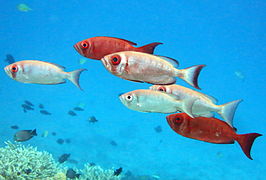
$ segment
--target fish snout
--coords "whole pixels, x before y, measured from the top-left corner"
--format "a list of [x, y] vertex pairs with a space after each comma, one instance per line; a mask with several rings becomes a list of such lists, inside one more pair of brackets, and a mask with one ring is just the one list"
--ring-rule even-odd
[[120, 97], [125, 93], [119, 93], [118, 96]]

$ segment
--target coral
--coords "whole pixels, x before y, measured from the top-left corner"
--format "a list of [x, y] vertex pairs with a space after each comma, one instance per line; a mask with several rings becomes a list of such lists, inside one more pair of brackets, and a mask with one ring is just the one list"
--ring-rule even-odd
[[66, 179], [66, 174], [62, 172], [60, 172], [56, 174], [55, 175], [53, 178], [53, 180], [66, 180], [67, 178]]
[[80, 180], [119, 180], [121, 179], [121, 175], [117, 176], [114, 176], [114, 170], [109, 169], [107, 170], [103, 170], [100, 166], [88, 164], [86, 164], [84, 168], [80, 173], [81, 173]]
[[54, 180], [55, 175], [60, 172], [57, 164], [52, 157], [52, 155], [47, 152], [41, 152], [36, 150], [38, 149], [31, 146], [26, 146], [19, 144], [13, 144], [10, 142], [6, 142], [6, 147], [0, 149], [0, 180], [4, 179], [7, 180], [41, 180], [45, 179], [50, 180]]

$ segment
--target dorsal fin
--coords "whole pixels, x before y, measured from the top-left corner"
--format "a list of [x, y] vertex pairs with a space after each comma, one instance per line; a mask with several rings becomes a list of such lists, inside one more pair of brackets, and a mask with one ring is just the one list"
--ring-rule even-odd
[[46, 63], [54, 65], [63, 70], [65, 69], [65, 67], [58, 64], [53, 63], [49, 62], [46, 62]]
[[173, 65], [174, 67], [178, 67], [179, 66], [179, 62], [176, 60], [172, 58], [165, 56], [156, 55], [156, 56], [161, 58], [167, 61]]
[[137, 44], [131, 41], [120, 38], [112, 37], [115, 39], [121, 40], [126, 42], [130, 44], [131, 45], [137, 45]]

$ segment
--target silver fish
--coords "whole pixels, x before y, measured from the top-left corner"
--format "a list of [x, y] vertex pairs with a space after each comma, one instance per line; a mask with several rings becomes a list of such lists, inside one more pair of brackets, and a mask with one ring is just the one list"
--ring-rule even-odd
[[119, 96], [120, 100], [124, 105], [130, 109], [137, 111], [144, 112], [152, 112], [165, 113], [184, 112], [191, 115], [192, 117], [192, 106], [195, 100], [196, 99], [192, 99], [189, 101], [180, 101], [175, 98], [175, 96], [168, 94], [164, 92], [142, 89], [138, 89], [140, 90], [135, 90], [121, 95]]
[[11, 78], [17, 81], [25, 83], [42, 84], [57, 84], [66, 83], [65, 79], [69, 80], [73, 83], [79, 88], [80, 88], [79, 81], [79, 77], [81, 72], [82, 72], [87, 69], [81, 69], [70, 72], [66, 72], [64, 71], [64, 67], [52, 63], [35, 60], [26, 60], [22, 61], [16, 62], [5, 67], [4, 69], [7, 75]]
[[192, 109], [192, 115], [195, 117], [201, 117], [199, 116], [208, 117], [212, 117], [214, 116], [213, 112], [217, 112], [229, 125], [233, 127], [233, 122], [232, 122], [234, 114], [238, 105], [242, 100], [237, 100], [221, 105], [216, 105], [217, 100], [214, 98], [205, 94], [201, 93], [185, 87], [178, 85], [154, 85], [149, 88], [152, 90], [160, 91], [165, 92], [172, 95], [175, 95], [177, 100], [184, 101], [189, 101], [192, 99], [197, 99], [194, 103]]
[[198, 76], [201, 70], [205, 65], [200, 65], [194, 66], [184, 69], [175, 69], [178, 65], [177, 61], [171, 58], [160, 56], [153, 55], [145, 53], [132, 51], [124, 51], [122, 52], [114, 53], [106, 56], [101, 59], [102, 62], [105, 67], [110, 73], [124, 79], [139, 82], [145, 82], [153, 84], [174, 84], [176, 81], [176, 76], [182, 79], [188, 83], [196, 88], [200, 89], [198, 85]]

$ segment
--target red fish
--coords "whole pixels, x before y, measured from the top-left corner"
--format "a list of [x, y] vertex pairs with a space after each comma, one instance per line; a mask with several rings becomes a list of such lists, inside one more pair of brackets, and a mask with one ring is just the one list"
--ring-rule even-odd
[[133, 45], [138, 45], [135, 43], [127, 40], [111, 37], [106, 37], [102, 36], [104, 37], [95, 37], [84, 40], [79, 42], [74, 45], [74, 47], [79, 53], [80, 54], [85, 57], [97, 60], [99, 60], [105, 56], [106, 55], [111, 54], [116, 52], [127, 51], [135, 51], [153, 54], [154, 50], [154, 48], [158, 45], [163, 44], [159, 42], [152, 43], [141, 47], [133, 47]]
[[168, 123], [173, 130], [177, 133], [185, 137], [207, 142], [221, 144], [232, 144], [236, 141], [238, 142], [246, 156], [252, 160], [250, 153], [251, 148], [254, 141], [257, 137], [262, 136], [262, 134], [255, 133], [241, 134], [236, 134], [233, 128], [223, 121], [215, 118], [200, 117], [192, 118], [184, 113], [178, 113], [176, 114], [171, 114], [166, 117]]

